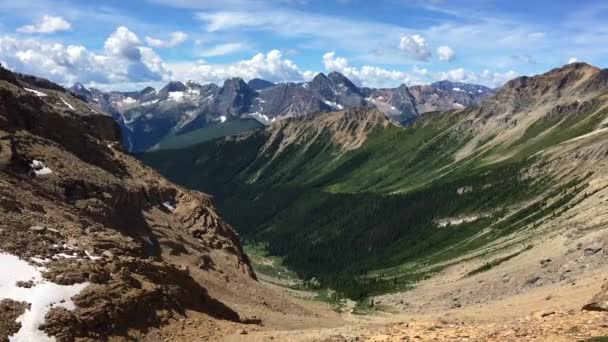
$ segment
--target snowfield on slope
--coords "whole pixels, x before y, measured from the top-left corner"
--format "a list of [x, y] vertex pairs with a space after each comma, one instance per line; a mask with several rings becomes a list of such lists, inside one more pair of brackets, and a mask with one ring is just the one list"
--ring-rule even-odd
[[[88, 283], [76, 284], [68, 286], [60, 285], [44, 280], [41, 272], [46, 269], [39, 267], [35, 267], [13, 255], [0, 252], [0, 262], [4, 271], [0, 274], [0, 299], [10, 299], [31, 304], [30, 308], [16, 320], [22, 325], [20, 329], [15, 335], [8, 337], [11, 342], [41, 341], [55, 341], [55, 338], [47, 335], [37, 328], [44, 323], [46, 314], [52, 306], [60, 306], [72, 311], [75, 307], [71, 299], [88, 285]], [[30, 281], [34, 281], [34, 286], [30, 288], [19, 287], [15, 284], [19, 281]]]

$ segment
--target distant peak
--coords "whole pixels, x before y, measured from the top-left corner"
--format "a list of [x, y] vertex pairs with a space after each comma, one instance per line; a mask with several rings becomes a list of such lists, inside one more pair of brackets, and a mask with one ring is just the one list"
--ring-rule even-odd
[[257, 90], [262, 90], [270, 87], [275, 86], [275, 84], [269, 81], [258, 78], [253, 78], [247, 83], [252, 89]]
[[328, 76], [329, 78], [334, 77], [346, 78], [343, 74], [337, 71], [332, 71]]
[[201, 87], [201, 86], [198, 82], [191, 80], [189, 80], [186, 82], [186, 86], [190, 88], [197, 87]]
[[328, 79], [328, 77], [322, 72], [318, 73], [313, 79], [313, 81], [319, 79]]
[[72, 88], [75, 89], [82, 90], [86, 90], [87, 88], [83, 85], [80, 83], [78, 82], [74, 84]]
[[182, 82], [178, 81], [171, 81], [173, 82], [169, 82], [162, 90], [170, 92], [181, 91], [185, 91], [186, 89], [186, 87]]
[[143, 89], [142, 89], [140, 93], [143, 94], [147, 94], [155, 91], [156, 90], [152, 87], [148, 87], [150, 86], [147, 87]]
[[226, 79], [224, 82], [224, 87], [229, 86], [235, 85], [242, 86], [247, 85], [241, 77], [234, 77], [232, 78]]

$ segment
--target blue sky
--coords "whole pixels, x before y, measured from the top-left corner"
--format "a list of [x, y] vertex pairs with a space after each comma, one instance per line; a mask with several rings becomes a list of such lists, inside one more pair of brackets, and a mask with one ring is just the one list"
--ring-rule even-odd
[[608, 5], [605, 1], [491, 0], [162, 0], [100, 1], [36, 0], [22, 1], [0, 0], [0, 62], [15, 70], [43, 76], [63, 84], [80, 82], [106, 89], [135, 89], [148, 85], [159, 86], [168, 81], [193, 79], [202, 83], [221, 83], [224, 78], [239, 76], [245, 78], [262, 77], [276, 82], [309, 80], [318, 72], [340, 71], [360, 85], [376, 87], [392, 87], [402, 83], [415, 84], [445, 79], [499, 86], [512, 77], [541, 73], [575, 60], [588, 62], [604, 68], [608, 61]]

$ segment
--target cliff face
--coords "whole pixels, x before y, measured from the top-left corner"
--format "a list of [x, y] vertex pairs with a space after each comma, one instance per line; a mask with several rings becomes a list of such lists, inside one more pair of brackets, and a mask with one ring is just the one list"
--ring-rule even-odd
[[249, 260], [243, 252], [237, 233], [218, 214], [209, 196], [174, 185], [121, 150], [119, 130], [112, 117], [102, 114], [59, 86], [14, 74], [0, 67], [0, 248], [0, 252], [20, 257], [32, 265], [43, 266], [46, 281], [62, 285], [87, 284], [85, 288], [73, 298], [75, 309], [53, 308], [47, 314], [44, 331], [64, 341], [79, 337], [100, 338], [123, 332], [135, 326], [161, 325], [176, 312], [191, 310], [207, 313], [217, 318], [239, 321], [238, 314], [209, 295], [205, 287], [205, 279], [221, 282], [223, 278], [255, 279]]

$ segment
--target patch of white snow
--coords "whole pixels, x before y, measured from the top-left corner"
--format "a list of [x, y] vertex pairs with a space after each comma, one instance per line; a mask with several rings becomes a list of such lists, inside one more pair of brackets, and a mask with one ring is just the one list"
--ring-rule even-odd
[[[9, 336], [9, 340], [13, 342], [38, 341], [43, 342], [56, 340], [46, 334], [37, 328], [45, 322], [45, 316], [52, 305], [56, 307], [63, 307], [69, 310], [73, 310], [75, 306], [71, 299], [86, 287], [88, 283], [77, 284], [66, 286], [57, 284], [44, 280], [41, 273], [42, 268], [35, 267], [13, 255], [0, 252], [0, 264], [2, 268], [0, 275], [0, 299], [10, 299], [31, 304], [30, 308], [26, 310], [24, 314], [17, 318], [17, 322], [21, 323], [21, 328], [15, 335]], [[33, 280], [36, 286], [25, 288], [16, 286], [17, 281], [28, 281]]]
[[48, 95], [44, 93], [33, 89], [28, 88], [24, 88], [25, 90], [34, 94], [37, 96], [41, 97], [45, 97]]
[[122, 102], [126, 104], [132, 104], [137, 102], [138, 101], [130, 97], [127, 97], [123, 99]]
[[175, 91], [177, 92], [169, 92], [168, 97], [169, 95], [169, 99], [174, 101], [178, 102], [182, 100], [184, 96], [184, 92], [180, 91]]
[[75, 110], [73, 106], [61, 97], [60, 98], [61, 100], [69, 109], [74, 110]]

